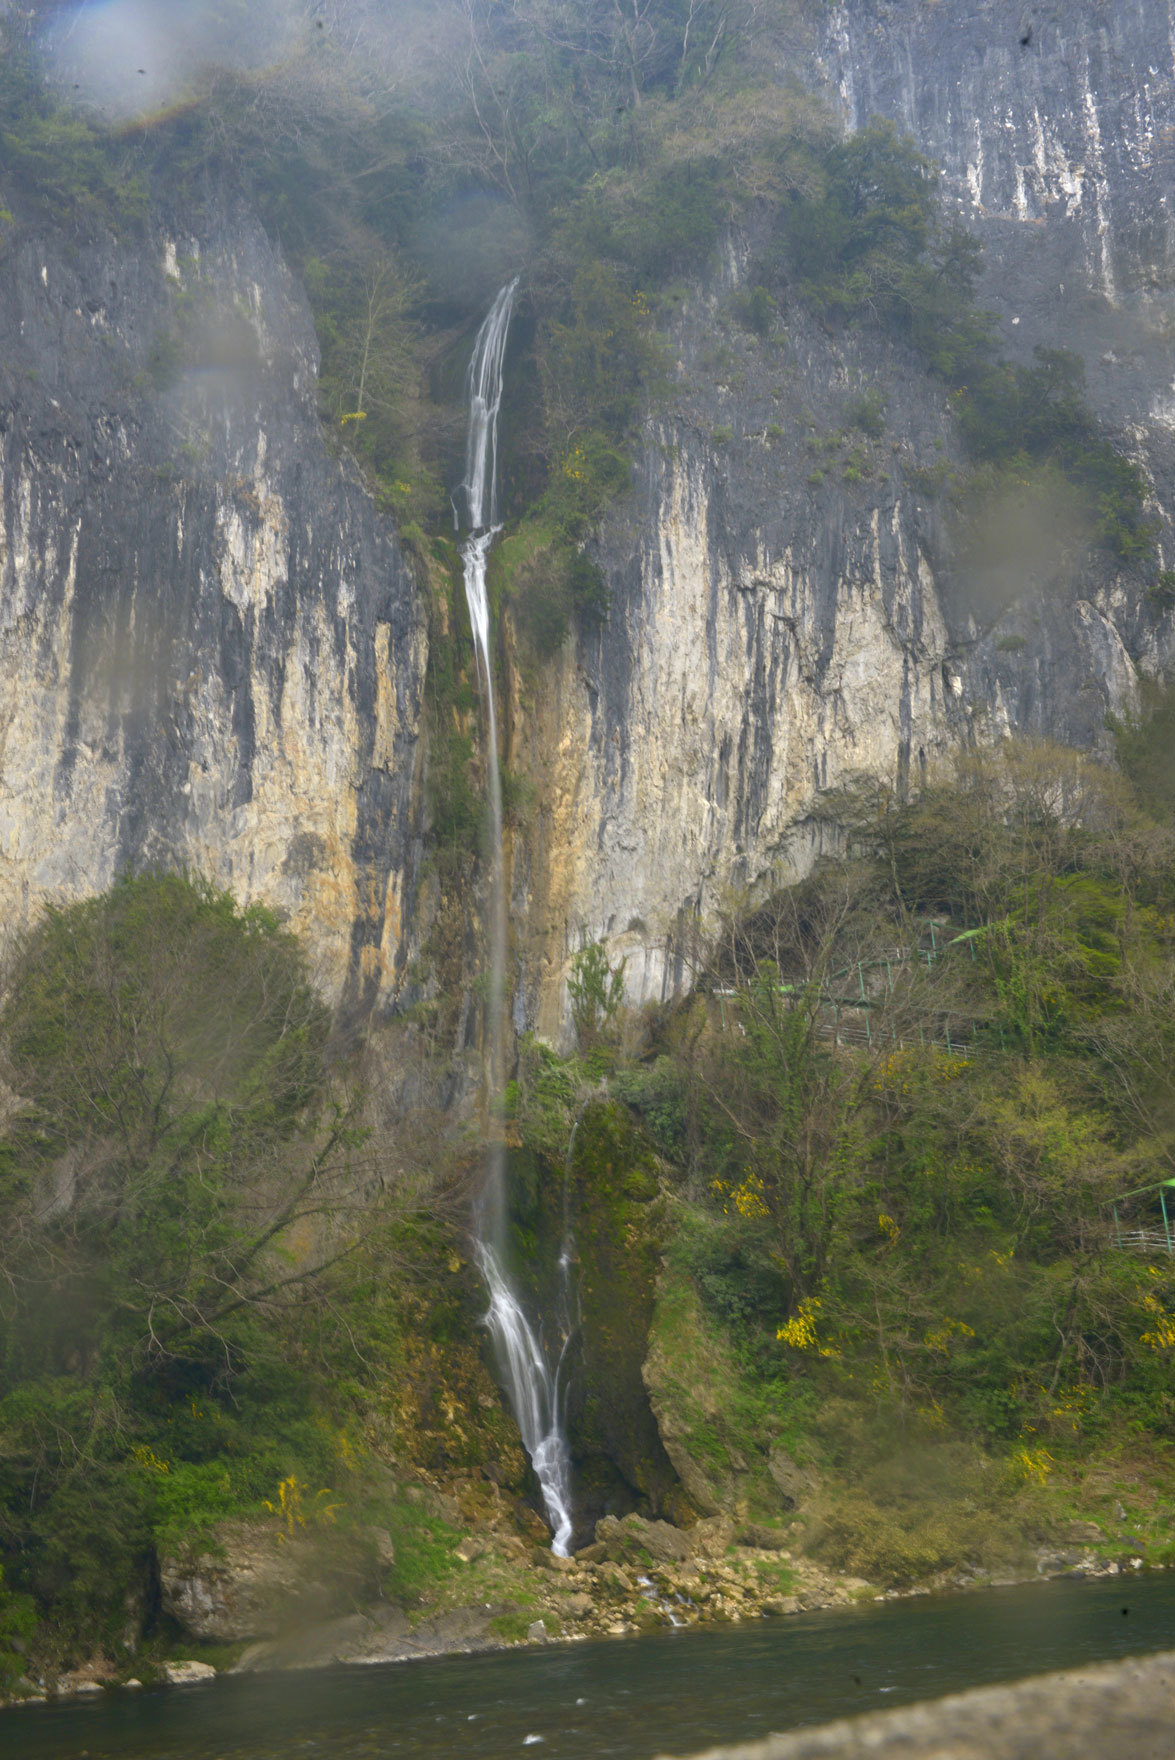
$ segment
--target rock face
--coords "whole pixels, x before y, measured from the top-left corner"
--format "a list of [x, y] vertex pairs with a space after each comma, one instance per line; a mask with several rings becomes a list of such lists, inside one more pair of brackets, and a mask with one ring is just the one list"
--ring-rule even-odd
[[1169, 1751], [1171, 1695], [1175, 1680], [1175, 1658], [1169, 1653], [1134, 1661], [1118, 1662], [1022, 1681], [1009, 1686], [984, 1687], [933, 1702], [843, 1721], [731, 1748], [711, 1749], [700, 1760], [866, 1760], [1031, 1760], [1046, 1752], [1052, 1760], [1099, 1760], [1108, 1753], [1127, 1753], [1141, 1760], [1158, 1760]]
[[172, 1662], [165, 1662], [160, 1668], [160, 1676], [166, 1684], [174, 1686], [198, 1685], [214, 1679], [216, 1675], [216, 1669], [211, 1665], [194, 1660], [184, 1660]]
[[198, 1555], [160, 1559], [162, 1608], [193, 1638], [221, 1642], [262, 1639], [328, 1618], [369, 1586], [355, 1557], [336, 1545], [332, 1548], [299, 1538], [290, 1539], [272, 1525], [227, 1522], [217, 1530], [214, 1549]]
[[68, 236], [42, 214], [17, 214], [0, 234], [0, 914], [16, 925], [42, 902], [101, 890], [124, 868], [182, 863], [249, 900], [280, 907], [309, 938], [324, 991], [359, 1006], [395, 988], [416, 859], [420, 699], [427, 646], [421, 604], [393, 532], [354, 480], [327, 457], [316, 409], [316, 341], [305, 300], [253, 215], [230, 199], [212, 196], [178, 234]]
[[[1155, 673], [1175, 655], [1175, 619], [1146, 598], [1147, 577], [1077, 543], [1025, 541], [1022, 558], [1001, 572], [955, 555], [934, 474], [959, 459], [943, 391], [914, 359], [863, 328], [833, 339], [796, 306], [783, 309], [780, 334], [765, 346], [732, 322], [730, 293], [755, 272], [756, 239], [732, 243], [720, 274], [688, 294], [672, 333], [677, 383], [639, 461], [635, 501], [610, 518], [598, 549], [613, 591], [608, 627], [576, 650], [529, 726], [515, 726], [516, 749], [544, 780], [543, 820], [516, 867], [516, 909], [532, 913], [516, 1016], [554, 1036], [565, 1030], [564, 963], [583, 938], [605, 937], [614, 958], [627, 954], [630, 998], [665, 997], [683, 983], [690, 928], [726, 891], [802, 872], [833, 835], [817, 811], [821, 796], [864, 773], [900, 789], [954, 746], [1019, 731], [1091, 747], [1106, 746], [1105, 714], [1135, 707], [1140, 673]], [[828, 11], [811, 80], [824, 78], [848, 128], [888, 115], [945, 169], [945, 198], [986, 247], [981, 303], [998, 312], [1003, 351], [1028, 360], [1035, 344], [1074, 348], [1086, 359], [1091, 402], [1153, 478], [1170, 563], [1169, 509], [1175, 508], [1175, 404], [1167, 339], [1175, 248], [1169, 209], [1175, 126], [1170, 0], [1131, 0], [1110, 10], [1091, 0], [1046, 10], [999, 0], [851, 0]], [[851, 399], [868, 390], [884, 399], [886, 433], [837, 452], [829, 441], [851, 424]]]
[[647, 1520], [633, 1513], [620, 1520], [613, 1516], [605, 1516], [596, 1525], [596, 1541], [604, 1546], [606, 1557], [614, 1561], [622, 1561], [646, 1554], [655, 1560], [680, 1562], [689, 1557], [693, 1549], [689, 1538], [681, 1530], [662, 1520]]
[[[44, 901], [93, 891], [125, 867], [178, 862], [284, 912], [309, 939], [324, 990], [357, 1008], [396, 1002], [414, 932], [422, 809], [420, 711], [426, 644], [423, 604], [390, 525], [324, 447], [315, 407], [316, 346], [305, 301], [253, 214], [223, 191], [136, 234], [78, 236], [4, 192], [15, 218], [0, 235], [0, 912], [18, 924]], [[790, 304], [769, 344], [735, 324], [730, 296], [755, 273], [760, 239], [731, 239], [707, 279], [687, 290], [671, 330], [673, 394], [650, 422], [629, 497], [610, 516], [596, 546], [613, 592], [608, 625], [577, 642], [538, 682], [507, 689], [508, 763], [536, 783], [534, 826], [514, 838], [512, 880], [519, 958], [514, 1025], [565, 1034], [567, 959], [584, 937], [604, 936], [636, 1000], [670, 994], [686, 980], [689, 934], [727, 891], [801, 873], [837, 836], [820, 803], [861, 774], [901, 789], [957, 746], [1021, 730], [1091, 746], [1175, 651], [1175, 614], [1146, 599], [1146, 576], [1062, 538], [990, 578], [955, 555], [936, 473], [959, 459], [943, 391], [910, 355], [863, 327], [835, 338]], [[1158, 515], [1175, 508], [1175, 397], [1167, 340], [1175, 245], [1170, 209], [1175, 133], [1172, 0], [1079, 0], [1051, 9], [1004, 0], [847, 0], [809, 10], [810, 59], [787, 70], [827, 93], [847, 128], [889, 115], [945, 170], [945, 195], [987, 250], [982, 302], [999, 313], [1005, 350], [1028, 359], [1035, 343], [1075, 347], [1086, 360], [1093, 403], [1155, 481]], [[836, 448], [864, 391], [882, 397], [886, 432]]]

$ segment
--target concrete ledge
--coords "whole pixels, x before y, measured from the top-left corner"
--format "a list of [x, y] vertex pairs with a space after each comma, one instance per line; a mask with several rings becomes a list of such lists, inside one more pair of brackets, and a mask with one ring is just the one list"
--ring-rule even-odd
[[712, 1749], [696, 1760], [1170, 1760], [1175, 1753], [1175, 1651], [1154, 1656], [1036, 1677], [1009, 1685], [978, 1688], [939, 1700], [850, 1719], [742, 1745]]

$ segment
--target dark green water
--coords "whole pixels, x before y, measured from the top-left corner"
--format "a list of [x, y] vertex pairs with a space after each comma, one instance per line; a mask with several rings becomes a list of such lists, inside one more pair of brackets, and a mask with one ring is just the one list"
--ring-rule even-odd
[[525, 1753], [557, 1760], [685, 1754], [719, 1741], [740, 1739], [1080, 1663], [1175, 1647], [1175, 1579], [1157, 1576], [1092, 1582], [1066, 1581], [945, 1598], [927, 1598], [716, 1629], [677, 1631], [641, 1638], [304, 1674], [228, 1678], [197, 1688], [110, 1693], [99, 1701], [32, 1707], [0, 1713], [0, 1760], [269, 1760], [496, 1759]]

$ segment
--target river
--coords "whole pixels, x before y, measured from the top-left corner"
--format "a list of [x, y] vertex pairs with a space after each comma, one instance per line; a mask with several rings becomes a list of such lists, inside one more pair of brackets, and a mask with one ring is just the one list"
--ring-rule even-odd
[[527, 1752], [553, 1760], [647, 1760], [660, 1753], [685, 1754], [719, 1741], [751, 1739], [781, 1730], [1091, 1661], [1175, 1647], [1175, 1575], [1058, 1582], [943, 1597], [923, 1597], [729, 1627], [670, 1631], [650, 1636], [300, 1674], [224, 1677], [202, 1687], [110, 1692], [98, 1700], [72, 1701], [0, 1712], [0, 1760], [275, 1760], [497, 1760]]

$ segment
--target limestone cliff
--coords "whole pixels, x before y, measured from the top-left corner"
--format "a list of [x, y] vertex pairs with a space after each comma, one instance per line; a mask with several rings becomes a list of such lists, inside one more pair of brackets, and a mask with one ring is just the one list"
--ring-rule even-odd
[[119, 238], [98, 227], [87, 238], [17, 209], [0, 231], [0, 919], [15, 927], [45, 902], [103, 889], [122, 868], [177, 863], [282, 911], [309, 936], [319, 979], [330, 996], [363, 1006], [394, 987], [415, 870], [419, 812], [419, 711], [427, 642], [419, 595], [391, 529], [350, 474], [326, 455], [316, 408], [317, 344], [305, 299], [252, 213], [216, 191], [177, 224]]
[[[685, 930], [733, 888], [802, 870], [828, 832], [813, 813], [823, 793], [863, 772], [901, 787], [956, 742], [1023, 731], [1090, 746], [1106, 745], [1105, 714], [1135, 707], [1140, 674], [1157, 672], [1175, 653], [1173, 618], [1146, 599], [1144, 577], [1085, 545], [1030, 530], [1010, 566], [957, 555], [936, 481], [958, 456], [945, 394], [909, 355], [866, 330], [831, 337], [798, 306], [789, 306], [770, 346], [733, 322], [730, 296], [754, 262], [755, 239], [734, 240], [719, 273], [690, 292], [673, 327], [676, 393], [646, 439], [633, 500], [609, 520], [598, 547], [612, 587], [612, 613], [604, 631], [579, 645], [515, 739], [545, 781], [545, 809], [516, 872], [516, 908], [531, 911], [517, 1015], [556, 1035], [564, 1022], [560, 977], [580, 938], [605, 936], [614, 956], [626, 953], [632, 998], [666, 996], [681, 982]], [[1168, 514], [1175, 506], [1175, 411], [1169, 351], [1175, 247], [1168, 208], [1175, 151], [1174, 11], [1168, 0], [1028, 7], [1009, 0], [851, 0], [829, 11], [810, 82], [827, 90], [847, 129], [890, 116], [944, 169], [946, 197], [985, 245], [984, 305], [998, 312], [1002, 348], [1025, 359], [1037, 343], [1074, 349], [1086, 359], [1091, 399], [1119, 444], [1143, 462], [1155, 486], [1165, 565], [1172, 561]], [[885, 434], [836, 446], [863, 391], [883, 400]]]
[[[123, 866], [178, 861], [282, 910], [309, 936], [324, 988], [358, 1006], [395, 1004], [418, 931], [425, 610], [390, 523], [324, 446], [315, 408], [316, 345], [305, 300], [253, 213], [225, 192], [118, 239], [100, 228], [83, 238], [18, 208], [0, 230], [0, 911], [19, 924], [44, 900], [101, 888]], [[860, 772], [902, 786], [958, 743], [1023, 729], [1093, 746], [1175, 650], [1175, 619], [1103, 551], [1057, 536], [993, 570], [957, 554], [940, 478], [961, 456], [945, 394], [913, 357], [864, 326], [834, 335], [790, 302], [770, 343], [735, 322], [731, 297], [755, 270], [754, 227], [686, 290], [670, 329], [673, 393], [650, 419], [629, 495], [614, 507], [594, 547], [611, 583], [612, 613], [536, 679], [508, 681], [507, 760], [535, 782], [535, 808], [513, 840], [514, 1025], [564, 1031], [566, 960], [583, 937], [603, 935], [628, 965], [632, 998], [666, 995], [681, 981], [688, 930], [726, 891], [802, 869], [829, 836], [820, 798]], [[1077, 349], [1108, 431], [1147, 466], [1171, 564], [1167, 515], [1175, 506], [1175, 395], [1170, 366], [1175, 8], [1170, 0], [1073, 0], [1063, 7], [1001, 0], [847, 0], [812, 10], [808, 60], [779, 70], [824, 93], [847, 129], [889, 115], [945, 170], [947, 197], [986, 247], [982, 301], [1000, 314], [1003, 348], [1026, 360], [1037, 342]], [[882, 400], [884, 432], [854, 431], [851, 406], [866, 392]]]

